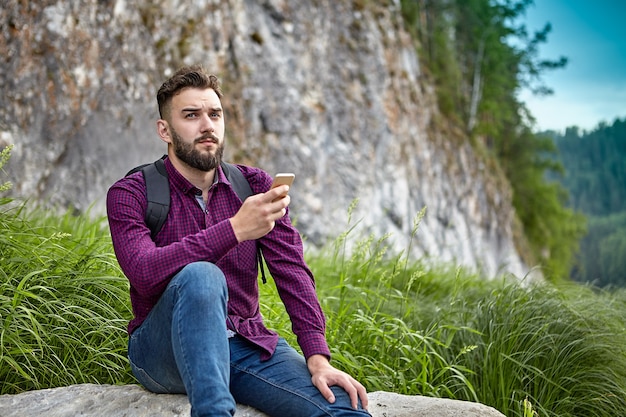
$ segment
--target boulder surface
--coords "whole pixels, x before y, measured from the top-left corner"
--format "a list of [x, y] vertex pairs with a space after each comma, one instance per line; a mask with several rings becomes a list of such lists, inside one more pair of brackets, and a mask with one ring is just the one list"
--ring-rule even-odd
[[[116, 386], [112, 385], [81, 384], [67, 387], [31, 391], [13, 395], [0, 395], [0, 417], [7, 417], [149, 417], [188, 417], [190, 413], [190, 405], [185, 395], [175, 395], [153, 394], [137, 385]], [[463, 401], [416, 396], [411, 396], [380, 391], [369, 394], [369, 410], [373, 417], [504, 417], [501, 413], [490, 407], [481, 404]], [[235, 417], [268, 417], [267, 415], [248, 406], [238, 405]]]

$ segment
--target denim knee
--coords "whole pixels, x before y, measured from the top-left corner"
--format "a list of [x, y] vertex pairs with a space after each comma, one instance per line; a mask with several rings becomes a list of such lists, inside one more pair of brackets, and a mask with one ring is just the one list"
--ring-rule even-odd
[[171, 281], [169, 285], [177, 288], [177, 292], [183, 291], [186, 297], [197, 298], [198, 301], [205, 301], [218, 299], [222, 298], [226, 301], [228, 294], [226, 279], [221, 269], [214, 264], [209, 262], [194, 262], [185, 266]]

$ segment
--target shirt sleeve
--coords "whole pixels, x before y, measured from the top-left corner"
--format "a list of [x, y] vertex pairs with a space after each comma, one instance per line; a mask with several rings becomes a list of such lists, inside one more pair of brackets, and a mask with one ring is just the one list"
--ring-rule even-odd
[[[291, 224], [288, 210], [286, 215], [276, 223], [274, 229], [260, 240], [263, 255], [269, 270], [276, 284], [278, 291], [292, 322], [292, 329], [306, 359], [315, 354], [321, 354], [330, 358], [330, 352], [325, 335], [325, 318], [317, 296], [314, 277], [304, 259], [303, 244], [299, 231]], [[270, 187], [272, 179], [267, 173], [261, 181], [266, 191]]]
[[238, 243], [229, 220], [225, 220], [166, 246], [158, 247], [150, 238], [150, 231], [145, 222], [144, 217], [147, 204], [145, 193], [145, 184], [142, 174], [138, 173], [120, 180], [111, 187], [107, 194], [107, 213], [114, 250], [119, 263], [134, 290], [144, 298], [155, 298], [160, 296], [172, 277], [186, 265], [192, 262], [201, 261], [216, 262]]

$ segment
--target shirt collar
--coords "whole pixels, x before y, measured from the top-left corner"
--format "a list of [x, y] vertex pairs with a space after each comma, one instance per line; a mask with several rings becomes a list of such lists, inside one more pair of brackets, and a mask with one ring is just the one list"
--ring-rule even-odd
[[[176, 169], [168, 158], [165, 158], [165, 165], [171, 184], [185, 194], [193, 193], [194, 195], [201, 194], [201, 190], [199, 189], [190, 182], [178, 171]], [[214, 185], [218, 183], [224, 183], [230, 186], [230, 183], [224, 173], [220, 164], [217, 169], [213, 184]]]

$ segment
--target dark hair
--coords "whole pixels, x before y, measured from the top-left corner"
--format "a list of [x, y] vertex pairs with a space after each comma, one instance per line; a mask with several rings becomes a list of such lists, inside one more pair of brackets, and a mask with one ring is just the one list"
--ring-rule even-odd
[[162, 84], [157, 93], [157, 99], [159, 114], [161, 118], [168, 114], [172, 98], [177, 94], [186, 88], [213, 89], [220, 100], [223, 96], [218, 79], [215, 75], [208, 74], [204, 68], [200, 65], [184, 66], [179, 69], [167, 80]]

